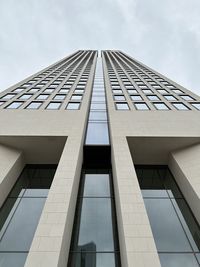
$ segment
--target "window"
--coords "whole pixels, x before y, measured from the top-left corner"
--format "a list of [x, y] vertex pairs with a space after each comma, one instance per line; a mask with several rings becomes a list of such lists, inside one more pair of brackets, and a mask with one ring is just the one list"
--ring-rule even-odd
[[147, 95], [147, 98], [152, 101], [160, 100], [158, 96], [154, 95]]
[[81, 100], [82, 99], [82, 95], [72, 95], [71, 98], [71, 100]]
[[0, 98], [3, 99], [7, 100], [11, 99], [17, 95], [15, 94], [9, 94], [11, 93], [7, 94], [4, 96]]
[[105, 102], [105, 96], [94, 96], [94, 93], [92, 97], [92, 102]]
[[12, 102], [11, 104], [4, 108], [9, 109], [16, 109], [20, 107], [24, 102]]
[[149, 110], [149, 108], [147, 104], [146, 103], [142, 103], [140, 102], [138, 103], [134, 103], [135, 106], [137, 110]]
[[161, 94], [167, 94], [169, 92], [163, 89], [158, 89], [157, 92]]
[[68, 264], [68, 267], [76, 266], [77, 267], [85, 266], [106, 267], [115, 267], [120, 266], [120, 259], [118, 251], [119, 250], [116, 235], [117, 237], [117, 228], [115, 214], [114, 212], [115, 208], [113, 200], [113, 192], [110, 181], [110, 175], [108, 171], [103, 172], [99, 169], [96, 174], [94, 170], [86, 170], [81, 181], [79, 194], [77, 204], [77, 209], [74, 226], [74, 237], [73, 235], [70, 251], [71, 251]]
[[30, 93], [36, 93], [40, 90], [39, 89], [33, 88], [28, 91]]
[[177, 94], [182, 94], [183, 92], [181, 90], [177, 89], [172, 89], [173, 92]]
[[12, 91], [15, 93], [20, 93], [26, 89], [18, 88]]
[[129, 94], [138, 94], [137, 90], [127, 90]]
[[50, 102], [46, 108], [47, 109], [55, 110], [56, 108], [56, 110], [60, 108], [61, 104], [61, 102]]
[[63, 94], [67, 94], [69, 91], [69, 89], [60, 89], [59, 93]]
[[75, 89], [74, 94], [83, 94], [84, 92], [84, 90], [80, 89]]
[[41, 94], [35, 99], [41, 100], [45, 100], [50, 96], [47, 94]]
[[194, 100], [194, 98], [188, 95], [180, 95], [181, 98], [187, 101], [189, 101]]
[[121, 101], [125, 100], [125, 99], [124, 95], [114, 95], [114, 100]]
[[99, 111], [90, 111], [89, 120], [90, 121], [106, 121], [107, 119], [107, 115], [105, 111], [97, 112]]
[[185, 104], [181, 103], [172, 103], [172, 104], [176, 109], [181, 110], [189, 110], [189, 109]]
[[64, 100], [66, 97], [66, 95], [62, 94], [59, 94], [55, 95], [53, 99], [58, 100]]
[[30, 94], [24, 94], [18, 98], [21, 100], [26, 100], [32, 97], [34, 95]]
[[192, 106], [199, 110], [200, 110], [200, 103], [191, 103]]
[[132, 95], [130, 96], [132, 100], [137, 101], [143, 100], [141, 96], [139, 95]]
[[182, 266], [195, 267], [199, 266], [197, 263], [196, 256], [198, 259], [200, 244], [200, 229], [177, 184], [169, 169], [165, 166], [136, 166], [136, 171], [138, 179], [144, 200], [147, 212], [150, 222], [154, 238], [161, 262], [162, 267], [168, 266], [173, 267]]
[[173, 101], [178, 99], [172, 95], [163, 95], [164, 98], [170, 101]]
[[106, 108], [106, 104], [104, 103], [91, 103], [91, 110], [105, 110]]
[[116, 103], [116, 109], [119, 110], [129, 110], [129, 108], [128, 104], [124, 102], [125, 103]]
[[66, 109], [71, 110], [78, 110], [80, 107], [80, 102], [69, 102], [66, 108]]
[[55, 89], [48, 89], [50, 88], [46, 89], [45, 88], [44, 93], [48, 93], [49, 94], [53, 93]]
[[145, 94], [149, 94], [153, 93], [151, 90], [147, 89], [148, 90], [144, 89], [141, 91]]
[[153, 103], [156, 108], [156, 109], [161, 110], [169, 110], [168, 106], [164, 103], [163, 102], [159, 102], [157, 103]]
[[20, 267], [24, 266], [25, 261], [32, 242], [33, 237], [48, 193], [56, 169], [56, 165], [27, 165], [17, 181], [0, 210], [0, 216], [1, 220], [0, 227], [0, 233], [1, 237], [0, 246], [0, 261], [3, 267], [12, 267], [10, 266]]
[[0, 101], [0, 106], [4, 104], [5, 102], [4, 101]]
[[109, 144], [108, 126], [107, 123], [101, 122], [103, 123], [98, 122], [98, 123], [93, 122], [89, 122], [88, 125], [86, 137], [86, 145], [105, 145]]
[[37, 109], [41, 106], [43, 102], [32, 102], [25, 108], [28, 109]]

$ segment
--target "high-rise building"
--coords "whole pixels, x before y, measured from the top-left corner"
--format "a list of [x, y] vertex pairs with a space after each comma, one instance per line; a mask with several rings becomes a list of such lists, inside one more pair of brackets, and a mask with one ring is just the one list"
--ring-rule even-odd
[[169, 267], [200, 267], [200, 97], [125, 54], [119, 51], [106, 50], [101, 52], [84, 50], [77, 52], [0, 93], [0, 188], [0, 267]]

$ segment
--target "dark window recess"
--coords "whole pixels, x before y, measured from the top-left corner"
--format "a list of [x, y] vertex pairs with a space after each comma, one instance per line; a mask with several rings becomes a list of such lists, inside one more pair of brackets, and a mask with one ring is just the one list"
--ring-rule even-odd
[[20, 176], [0, 210], [0, 266], [7, 267], [15, 266], [16, 267], [20, 267], [24, 266], [25, 261], [42, 211], [47, 195], [53, 179], [56, 168], [56, 165], [27, 165]]
[[169, 170], [166, 166], [156, 166], [152, 167], [148, 166], [136, 166], [136, 171], [138, 179], [144, 200], [150, 222], [156, 245], [160, 258], [163, 267], [169, 266], [172, 267], [182, 266], [195, 267], [200, 266], [197, 264], [200, 251], [200, 228], [182, 194], [174, 178]]

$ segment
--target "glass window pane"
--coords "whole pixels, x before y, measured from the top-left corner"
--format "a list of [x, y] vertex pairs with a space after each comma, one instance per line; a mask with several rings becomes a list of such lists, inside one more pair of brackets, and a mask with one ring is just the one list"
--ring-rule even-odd
[[114, 95], [114, 99], [118, 101], [122, 101], [126, 99], [125, 98], [123, 95]]
[[12, 98], [16, 96], [16, 94], [7, 94], [4, 96], [0, 98], [7, 100]]
[[182, 103], [172, 103], [175, 108], [179, 110], [188, 110], [189, 108], [185, 105]]
[[16, 109], [20, 107], [24, 102], [12, 102], [11, 104], [6, 107], [6, 109]]
[[25, 108], [28, 109], [37, 109], [41, 106], [43, 102], [32, 102]]
[[132, 100], [137, 101], [143, 100], [141, 96], [139, 95], [132, 95], [130, 96]]
[[172, 95], [164, 95], [164, 98], [170, 101], [178, 100]]
[[56, 95], [55, 95], [53, 99], [58, 100], [64, 100], [66, 97], [66, 95], [60, 95], [62, 94], [58, 95], [60, 94]]
[[161, 103], [153, 103], [156, 108], [156, 109], [161, 110], [169, 110], [169, 109], [165, 103], [159, 102]]
[[92, 101], [95, 102], [105, 102], [105, 96], [92, 96]]
[[108, 198], [83, 198], [81, 214], [80, 223], [79, 235], [78, 242], [78, 250], [81, 251], [83, 246], [85, 251], [114, 251], [113, 234], [112, 223], [111, 204], [111, 200]]
[[183, 92], [181, 90], [177, 89], [172, 89], [173, 92], [177, 94], [182, 94]]
[[118, 266], [117, 261], [119, 261], [115, 259], [116, 257], [117, 256], [113, 253], [90, 253], [84, 252], [84, 248], [82, 253], [72, 253], [71, 256], [71, 262], [70, 266], [79, 267], [83, 267], [83, 261], [85, 267], [116, 267]]
[[32, 97], [34, 95], [30, 94], [25, 94], [20, 97], [19, 98], [19, 99], [24, 100], [26, 100]]
[[45, 198], [23, 198], [25, 199], [21, 199], [19, 206], [18, 206], [16, 211], [13, 216], [11, 221], [2, 238], [0, 244], [0, 250], [3, 251], [25, 251], [29, 250], [40, 216], [45, 202]]
[[134, 103], [135, 106], [137, 110], [149, 110], [149, 108], [146, 103]]
[[82, 99], [82, 95], [72, 95], [71, 98], [71, 100], [81, 100]]
[[107, 120], [107, 116], [106, 112], [103, 111], [99, 112], [95, 111], [97, 112], [94, 111], [91, 111], [89, 116], [89, 120], [98, 120], [103, 121]]
[[194, 98], [188, 95], [180, 95], [180, 97], [187, 101], [194, 100]]
[[85, 174], [84, 190], [83, 195], [85, 197], [109, 197], [110, 195], [110, 189], [109, 178], [109, 174]]
[[13, 92], [18, 93], [19, 93], [25, 90], [26, 89], [18, 88], [14, 90], [13, 91]]
[[39, 91], [39, 89], [33, 88], [28, 91], [31, 93], [35, 93]]
[[154, 93], [152, 91], [148, 89], [143, 89], [145, 90], [142, 90], [144, 94], [149, 94]]
[[191, 103], [193, 107], [194, 107], [199, 110], [200, 110], [200, 103]]
[[45, 100], [50, 96], [47, 94], [42, 94], [40, 95], [35, 99], [43, 100]]
[[199, 252], [200, 244], [200, 230], [193, 216], [188, 208], [188, 207], [184, 199], [173, 199], [172, 201], [179, 218], [180, 219], [187, 236], [190, 241], [191, 244], [193, 249], [195, 252]]
[[60, 93], [67, 94], [69, 91], [69, 89], [62, 89], [58, 92]]
[[200, 266], [198, 265], [196, 260], [193, 254], [179, 254], [173, 253], [175, 254], [169, 253], [170, 254], [160, 253], [159, 256], [161, 263], [162, 267], [196, 267]]
[[158, 89], [157, 92], [161, 94], [167, 94], [169, 92], [163, 89]]
[[107, 123], [95, 123], [89, 122], [88, 125], [87, 133], [86, 138], [86, 143], [87, 145], [94, 144], [102, 144], [106, 145], [109, 144], [108, 126]]
[[58, 108], [62, 105], [61, 104], [60, 102], [50, 102], [46, 108], [47, 109], [55, 109], [53, 110], [58, 109], [60, 109]]
[[80, 107], [80, 102], [69, 102], [66, 109], [71, 110], [78, 110]]
[[158, 252], [164, 252], [168, 251], [175, 252], [191, 252], [191, 248], [178, 218], [170, 200], [168, 199], [159, 199], [159, 201], [156, 199], [149, 199], [145, 198], [144, 200], [153, 233]]
[[129, 94], [138, 94], [137, 90], [127, 90]]
[[3, 267], [20, 267], [24, 266], [26, 260], [27, 254], [28, 253], [4, 253], [0, 252], [0, 266]]
[[156, 100], [160, 100], [158, 96], [154, 95], [147, 95], [147, 98], [152, 101]]
[[129, 110], [129, 107], [127, 103], [116, 103], [116, 106], [117, 110]]
[[105, 110], [106, 108], [106, 104], [104, 103], [91, 103], [91, 109], [96, 110]]

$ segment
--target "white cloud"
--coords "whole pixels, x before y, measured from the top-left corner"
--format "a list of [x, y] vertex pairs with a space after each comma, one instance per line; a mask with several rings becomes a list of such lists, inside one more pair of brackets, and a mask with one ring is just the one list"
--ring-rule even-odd
[[78, 49], [117, 49], [122, 50], [186, 87], [200, 94], [200, 79], [199, 75], [200, 59], [199, 47], [200, 41], [200, 2], [196, 0], [192, 0], [189, 2], [185, 0], [168, 0], [164, 1], [150, 0], [100, 0], [81, 0], [77, 1], [57, 0], [12, 0], [0, 0], [0, 88], [4, 89], [65, 56]]

